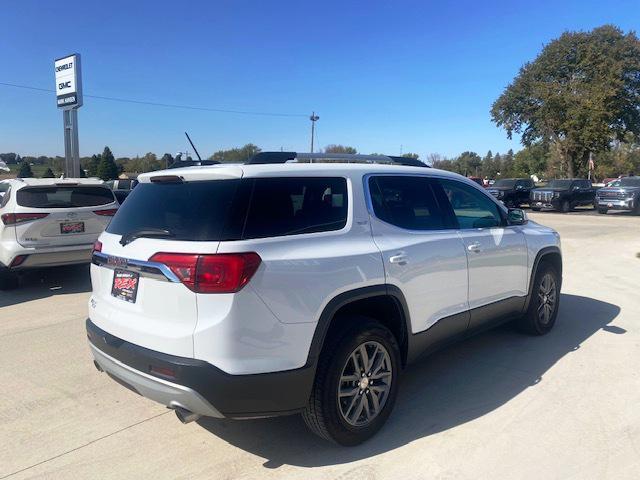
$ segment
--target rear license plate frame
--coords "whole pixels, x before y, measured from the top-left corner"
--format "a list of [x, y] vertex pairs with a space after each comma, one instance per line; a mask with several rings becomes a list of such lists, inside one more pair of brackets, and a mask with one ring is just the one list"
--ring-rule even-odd
[[78, 234], [85, 233], [85, 221], [75, 221], [73, 222], [60, 222], [60, 234], [63, 235]]

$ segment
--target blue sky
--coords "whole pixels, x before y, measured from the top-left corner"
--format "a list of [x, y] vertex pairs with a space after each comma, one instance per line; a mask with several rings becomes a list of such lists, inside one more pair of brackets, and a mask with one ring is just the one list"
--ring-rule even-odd
[[[148, 101], [228, 109], [301, 114], [318, 113], [317, 142], [321, 147], [334, 142], [353, 146], [361, 152], [399, 153], [400, 148], [425, 156], [433, 151], [450, 157], [466, 150], [502, 152], [521, 148], [517, 138], [512, 141], [490, 122], [489, 107], [526, 61], [534, 59], [543, 45], [567, 30], [586, 30], [608, 22], [628, 31], [640, 25], [639, 1], [505, 1], [495, 2], [313, 1], [216, 1], [202, 2], [84, 1], [48, 2], [25, 0], [3, 3], [1, 12], [0, 81], [54, 89], [53, 59], [74, 52], [82, 53], [84, 93]], [[309, 118], [239, 115], [145, 106], [87, 98], [79, 113], [81, 155], [93, 154], [109, 144], [116, 156], [183, 151], [186, 147], [183, 132], [188, 130], [202, 155], [252, 142], [267, 150], [309, 151]], [[56, 108], [53, 94], [0, 86], [0, 152], [15, 151], [23, 155], [63, 154], [62, 115]]]

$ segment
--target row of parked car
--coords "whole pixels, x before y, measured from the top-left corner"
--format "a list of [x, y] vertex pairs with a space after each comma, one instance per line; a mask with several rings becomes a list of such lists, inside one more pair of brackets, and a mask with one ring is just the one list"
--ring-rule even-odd
[[[130, 179], [105, 182], [95, 179], [12, 179], [0, 181], [0, 288], [11, 288], [17, 285], [17, 271], [27, 268], [53, 266], [89, 262], [92, 244], [108, 223], [117, 210], [137, 184], [137, 180]], [[606, 187], [597, 189], [587, 179], [564, 179], [552, 180], [544, 187], [536, 188], [533, 180], [526, 178], [499, 179], [486, 191], [509, 208], [517, 208], [527, 204], [533, 210], [551, 209], [566, 213], [579, 206], [592, 206], [604, 215], [610, 210], [627, 210], [640, 215], [640, 176], [630, 176], [613, 180]]]
[[509, 207], [519, 207], [527, 203], [535, 212], [544, 209], [551, 209], [566, 213], [577, 207], [584, 206], [592, 206], [597, 209], [599, 213], [605, 214], [610, 210], [622, 210], [631, 211], [635, 214], [640, 214], [640, 176], [630, 176], [617, 179], [609, 183], [604, 188], [595, 188], [589, 179], [559, 179], [550, 181], [546, 186], [537, 189], [532, 179], [523, 178], [501, 179], [486, 189], [489, 193]]

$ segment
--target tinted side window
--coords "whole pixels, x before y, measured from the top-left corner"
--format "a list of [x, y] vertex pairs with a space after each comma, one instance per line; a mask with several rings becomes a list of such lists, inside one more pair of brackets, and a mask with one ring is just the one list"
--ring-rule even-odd
[[438, 205], [431, 187], [432, 180], [426, 177], [394, 176], [374, 176], [369, 179], [369, 184], [373, 209], [376, 216], [387, 223], [409, 230], [434, 230], [446, 228], [443, 213]]
[[458, 223], [460, 229], [487, 228], [499, 226], [502, 224], [502, 217], [496, 204], [483, 193], [473, 187], [454, 180], [449, 180], [441, 179], [439, 181], [450, 203]]
[[348, 205], [346, 178], [307, 177], [283, 177], [279, 178], [261, 178], [255, 179], [242, 239], [258, 238], [338, 230], [346, 226]]

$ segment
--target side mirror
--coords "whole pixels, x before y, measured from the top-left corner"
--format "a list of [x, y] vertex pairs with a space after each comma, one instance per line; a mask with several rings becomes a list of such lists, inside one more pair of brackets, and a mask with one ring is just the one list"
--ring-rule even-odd
[[527, 223], [528, 219], [524, 210], [518, 208], [508, 209], [508, 225], [523, 225]]
[[574, 191], [580, 190], [580, 186], [576, 186], [578, 185], [572, 187], [573, 192]]

